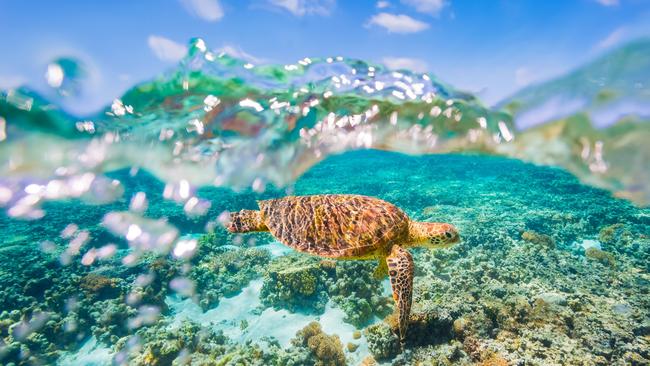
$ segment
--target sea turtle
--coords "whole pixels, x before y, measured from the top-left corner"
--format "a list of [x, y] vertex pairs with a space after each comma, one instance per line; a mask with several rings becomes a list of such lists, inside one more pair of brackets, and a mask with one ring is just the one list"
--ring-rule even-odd
[[382, 278], [388, 273], [397, 310], [400, 341], [404, 342], [406, 334], [412, 298], [413, 268], [413, 260], [406, 248], [413, 246], [420, 246], [430, 248], [445, 248], [460, 241], [459, 234], [453, 225], [445, 223], [412, 222], [403, 211], [391, 203], [369, 196], [343, 194], [325, 194], [306, 196], [290, 196], [282, 198], [258, 201], [259, 210], [243, 210], [231, 213], [226, 228], [231, 232], [241, 233], [259, 231], [268, 231], [284, 244], [298, 251], [329, 258], [344, 259], [379, 260], [379, 265], [375, 273], [375, 277]]

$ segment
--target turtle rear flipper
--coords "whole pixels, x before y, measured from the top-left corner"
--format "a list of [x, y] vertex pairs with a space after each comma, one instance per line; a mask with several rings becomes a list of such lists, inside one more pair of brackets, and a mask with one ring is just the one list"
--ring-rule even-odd
[[388, 272], [393, 292], [393, 297], [396, 303], [397, 309], [400, 342], [404, 344], [407, 330], [412, 299], [413, 281], [413, 262], [412, 257], [408, 251], [400, 246], [394, 245], [391, 250], [390, 254], [386, 259], [388, 267]]

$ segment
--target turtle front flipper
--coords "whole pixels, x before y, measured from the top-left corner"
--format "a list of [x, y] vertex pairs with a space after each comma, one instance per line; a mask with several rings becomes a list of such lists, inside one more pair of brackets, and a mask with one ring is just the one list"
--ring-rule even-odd
[[386, 258], [384, 257], [385, 258], [380, 258], [378, 262], [378, 265], [373, 274], [373, 278], [379, 280], [381, 280], [385, 278], [388, 274], [388, 268]]
[[396, 245], [392, 247], [390, 255], [386, 259], [391, 284], [393, 292], [393, 297], [396, 303], [398, 320], [400, 342], [403, 344], [405, 340], [407, 331], [412, 299], [413, 281], [413, 273], [414, 273], [412, 256], [407, 250]]
[[226, 225], [227, 230], [232, 233], [243, 233], [259, 231], [269, 231], [263, 219], [261, 211], [253, 210], [242, 210], [238, 212], [231, 212], [229, 221]]

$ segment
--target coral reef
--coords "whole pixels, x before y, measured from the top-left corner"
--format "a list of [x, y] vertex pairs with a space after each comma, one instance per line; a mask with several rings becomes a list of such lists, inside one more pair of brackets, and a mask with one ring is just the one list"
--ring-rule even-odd
[[187, 320], [176, 326], [162, 320], [151, 326], [137, 331], [134, 337], [122, 339], [117, 345], [119, 351], [115, 358], [129, 365], [160, 365], [179, 364], [202, 365], [261, 365], [298, 366], [306, 365], [321, 366], [342, 366], [347, 364], [343, 348], [338, 336], [325, 334], [318, 322], [313, 322], [297, 332], [290, 347], [283, 349], [275, 340], [267, 340], [259, 344], [250, 343], [240, 344], [228, 339], [223, 333]]
[[357, 330], [356, 329], [353, 333], [353, 339], [360, 339], [362, 335], [361, 331]]
[[358, 349], [359, 345], [351, 342], [348, 342], [346, 346], [347, 350], [352, 353], [353, 352], [354, 352]]
[[[599, 232], [599, 241], [603, 244], [601, 250], [618, 255], [623, 255], [637, 266], [646, 269], [646, 271], [650, 269], [650, 250], [648, 228], [648, 224], [642, 225], [619, 222], [615, 224], [602, 227]], [[648, 221], [646, 216], [641, 215], [637, 219]]]
[[621, 223], [617, 223], [612, 225], [606, 226], [600, 229], [599, 234], [599, 241], [604, 244], [614, 247], [623, 247], [632, 240], [632, 235], [625, 225]]
[[[125, 170], [112, 175], [123, 182], [128, 196], [146, 190], [149, 201], [146, 217], [164, 217], [183, 234], [198, 238], [199, 248], [191, 259], [149, 254], [127, 267], [121, 261], [130, 251], [127, 241], [111, 236], [99, 223], [106, 212], [128, 210], [126, 201], [97, 207], [74, 202], [49, 202], [43, 206], [48, 215], [36, 222], [17, 221], [0, 215], [0, 268], [0, 364], [54, 364], [64, 352], [73, 352], [90, 337], [116, 352], [115, 364], [275, 365], [364, 364], [505, 365], [610, 365], [642, 365], [650, 363], [650, 279], [650, 211], [611, 197], [610, 193], [586, 187], [561, 170], [538, 167], [504, 159], [460, 156], [414, 157], [375, 152], [359, 152], [329, 159], [308, 172], [291, 188], [296, 194], [347, 193], [371, 194], [395, 203], [416, 220], [451, 222], [459, 228], [463, 242], [448, 250], [411, 249], [415, 263], [414, 296], [410, 331], [403, 351], [395, 334], [392, 299], [386, 295], [387, 282], [373, 279], [375, 261], [334, 261], [295, 253], [276, 257], [266, 249], [253, 247], [274, 240], [266, 233], [231, 235], [215, 224], [207, 235], [197, 236], [225, 210], [256, 208], [255, 200], [286, 194], [272, 187], [260, 194], [250, 191], [236, 193], [221, 188], [202, 188], [196, 193], [214, 202], [206, 217], [187, 217], [181, 205], [162, 199], [164, 185], [142, 172], [132, 177]], [[177, 323], [165, 302], [173, 293], [170, 284], [177, 277], [189, 278], [195, 286], [190, 298], [204, 309], [214, 308], [223, 298], [233, 296], [255, 279], [263, 279], [261, 300], [265, 306], [299, 312], [308, 321], [322, 317], [328, 303], [344, 312], [346, 321], [363, 330], [357, 334], [337, 334], [324, 334], [319, 326], [309, 325], [287, 346], [273, 339], [235, 342], [209, 324]], [[71, 241], [61, 233], [72, 222], [91, 236], [79, 253], [113, 242], [116, 247], [116, 256], [82, 266], [77, 256], [62, 264], [61, 256]], [[597, 238], [602, 247], [586, 249], [578, 245]], [[236, 322], [231, 325], [253, 333], [253, 323]], [[372, 177], [359, 171], [374, 171]]]
[[356, 261], [341, 261], [336, 264], [335, 278], [329, 284], [328, 289], [328, 293], [333, 301], [340, 306], [345, 313], [347, 322], [356, 326], [361, 327], [369, 323], [375, 316], [379, 317], [383, 317], [392, 312], [393, 302], [392, 298], [384, 296], [381, 281], [373, 277], [374, 270], [377, 265], [377, 261], [368, 261], [364, 262]]
[[392, 311], [392, 299], [383, 295], [381, 282], [372, 276], [376, 262], [342, 261], [323, 260], [316, 257], [297, 253], [274, 259], [265, 274], [261, 297], [264, 304], [276, 308], [285, 308], [292, 311], [300, 311], [316, 314], [322, 314], [329, 299], [342, 309], [346, 316], [346, 321], [358, 327], [362, 327], [370, 322], [374, 316], [382, 317]]
[[612, 267], [616, 266], [616, 261], [614, 255], [603, 250], [598, 249], [593, 247], [589, 248], [585, 251], [585, 256], [588, 258], [593, 259]]
[[309, 313], [322, 314], [328, 301], [326, 284], [328, 275], [321, 264], [321, 260], [317, 258], [298, 255], [289, 255], [274, 260], [265, 273], [264, 282], [261, 292], [261, 297], [263, 304], [277, 308], [285, 308], [293, 312], [301, 310]]
[[[594, 283], [609, 284], [615, 283], [618, 291], [625, 293], [631, 290], [637, 276], [634, 271], [624, 271], [623, 278], [617, 279], [611, 267], [600, 267], [604, 272], [594, 271], [591, 264], [568, 252], [539, 251], [536, 244], [512, 240], [498, 251], [498, 267], [492, 264], [495, 260], [495, 251], [476, 247], [470, 249], [471, 254], [450, 264], [457, 268], [446, 281], [417, 281], [414, 312], [434, 313], [435, 309], [449, 314], [453, 320], [449, 336], [462, 344], [459, 360], [468, 358], [478, 363], [489, 364], [508, 362], [503, 360], [526, 360], [539, 363], [578, 364], [582, 362], [603, 364], [632, 357], [643, 359], [648, 357], [645, 341], [632, 335], [645, 316], [630, 309], [629, 301], [635, 302], [634, 309], [641, 309], [649, 303], [641, 297], [627, 298], [627, 302], [616, 307], [597, 295], [593, 297]], [[422, 361], [437, 357], [443, 346], [434, 344], [425, 346], [434, 356], [416, 353], [413, 359]], [[532, 286], [522, 287], [517, 284], [528, 279], [532, 280]], [[439, 295], [433, 297], [427, 296], [429, 286]], [[571, 267], [572, 274], [564, 272]], [[611, 291], [601, 287], [600, 292]], [[440, 338], [438, 334], [427, 339]]]
[[124, 364], [133, 365], [163, 365], [180, 364], [203, 365], [260, 365], [281, 364], [279, 360], [283, 356], [283, 363], [290, 366], [296, 355], [285, 354], [276, 344], [270, 344], [264, 349], [257, 345], [236, 345], [221, 333], [192, 322], [185, 322], [176, 327], [171, 327], [164, 322], [160, 323], [137, 332], [134, 339], [138, 342], [134, 345], [124, 341], [117, 347], [121, 349], [116, 358], [124, 360]]
[[[417, 312], [411, 312], [409, 319], [409, 331], [405, 343], [409, 346], [420, 346], [434, 344], [444, 343], [450, 340], [453, 321], [446, 309], [435, 308], [433, 309], [423, 309]], [[385, 319], [394, 334], [398, 334], [398, 327], [397, 318], [394, 313]]]
[[105, 298], [111, 298], [119, 293], [118, 287], [119, 279], [111, 278], [94, 273], [89, 273], [81, 278], [80, 283], [80, 288], [90, 295], [100, 299]]
[[342, 345], [338, 336], [334, 335], [328, 335], [323, 332], [318, 322], [312, 322], [296, 334], [296, 338], [291, 342], [296, 346], [308, 347], [311, 351], [312, 355], [316, 361], [315, 366], [342, 366], [346, 365], [346, 360]]
[[526, 241], [536, 244], [541, 245], [549, 249], [556, 249], [556, 244], [554, 239], [548, 235], [540, 234], [534, 231], [526, 231], [522, 234], [521, 238]]
[[[557, 170], [549, 169], [529, 174], [528, 167], [521, 166], [508, 172], [491, 173], [489, 167], [481, 168], [481, 179], [472, 180], [472, 191], [455, 186], [448, 178], [452, 174], [454, 157], [448, 157], [444, 176], [435, 177], [404, 159], [395, 163], [411, 170], [409, 177], [427, 176], [438, 184], [428, 186], [428, 191], [411, 191], [407, 196], [392, 190], [381, 196], [396, 203], [417, 219], [451, 222], [459, 227], [463, 242], [452, 250], [436, 251], [415, 250], [416, 275], [413, 314], [440, 312], [449, 314], [452, 326], [448, 335], [429, 337], [408, 356], [397, 356], [396, 339], [388, 323], [375, 324], [365, 329], [368, 346], [377, 359], [392, 359], [396, 362], [455, 364], [470, 364], [484, 362], [525, 362], [544, 364], [624, 363], [629, 359], [648, 360], [647, 342], [642, 338], [639, 326], [648, 315], [647, 287], [647, 240], [641, 232], [648, 230], [648, 214], [621, 201], [612, 200], [602, 193], [579, 185], [572, 178]], [[585, 253], [571, 244], [580, 238], [590, 238], [602, 227], [625, 221], [638, 232], [630, 245], [620, 241], [613, 243], [613, 254], [625, 245], [628, 249], [623, 257], [617, 256], [616, 268], [585, 261]], [[523, 175], [532, 180], [542, 178], [554, 182], [548, 189], [532, 189], [520, 183]], [[345, 186], [353, 185], [356, 192], [368, 192], [380, 188], [345, 182]], [[486, 192], [500, 189], [509, 193], [507, 198]], [[631, 337], [619, 331], [625, 329], [636, 329], [637, 336]], [[603, 300], [619, 302], [624, 297], [626, 303], [615, 307]], [[395, 178], [387, 171], [380, 179], [390, 181]], [[486, 175], [499, 176], [498, 184], [493, 180], [486, 180]], [[451, 192], [455, 189], [464, 191], [462, 198]], [[473, 192], [483, 192], [481, 196], [467, 197]], [[425, 203], [432, 200], [438, 201], [435, 206]], [[572, 346], [563, 348], [562, 341]], [[576, 332], [576, 324], [580, 324], [580, 331]], [[313, 171], [314, 180], [320, 175]], [[554, 247], [558, 250], [539, 250]], [[304, 182], [307, 190], [310, 182]], [[335, 191], [343, 188], [331, 187]]]
[[379, 360], [384, 360], [391, 359], [399, 353], [400, 349], [399, 339], [388, 324], [382, 322], [368, 327], [363, 331], [367, 340], [369, 349], [375, 358]]
[[243, 248], [239, 249], [225, 248], [218, 248], [204, 256], [193, 266], [189, 273], [189, 278], [193, 280], [196, 286], [196, 290], [199, 295], [199, 305], [205, 310], [216, 306], [221, 298], [235, 295], [253, 279], [259, 277], [263, 273], [271, 258], [270, 254], [267, 250], [256, 248]]
[[160, 334], [153, 335], [147, 334], [153, 330], [148, 328], [145, 335], [141, 333], [142, 339], [151, 340], [145, 343], [143, 348], [140, 354], [129, 362], [134, 365], [163, 365], [170, 364], [180, 355], [183, 350], [195, 358], [199, 358], [199, 355], [208, 351], [213, 354], [219, 349], [219, 345], [224, 345], [226, 340], [222, 335], [211, 332], [207, 329], [192, 323], [184, 323], [179, 328], [174, 331], [169, 331], [161, 337]]

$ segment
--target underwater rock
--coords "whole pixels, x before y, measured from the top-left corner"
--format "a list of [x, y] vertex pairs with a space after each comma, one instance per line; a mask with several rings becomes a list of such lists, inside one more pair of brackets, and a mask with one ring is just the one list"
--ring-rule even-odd
[[469, 332], [470, 325], [468, 320], [465, 318], [461, 317], [454, 320], [452, 326], [453, 333], [456, 338], [463, 339], [465, 335], [465, 334]]
[[51, 287], [53, 283], [52, 279], [48, 277], [42, 277], [40, 278], [31, 279], [24, 285], [23, 290], [24, 294], [28, 296], [39, 297], [45, 295], [45, 290]]
[[[624, 320], [627, 315], [618, 314], [611, 304], [598, 299], [594, 292], [610, 293], [613, 280], [619, 288], [624, 281], [631, 281], [629, 291], [639, 294], [638, 290], [644, 286], [631, 278], [638, 278], [637, 272], [630, 272], [625, 275], [626, 280], [618, 281], [587, 262], [581, 260], [581, 255], [563, 250], [541, 251], [530, 245], [519, 246], [515, 242], [502, 239], [502, 247], [497, 249], [477, 242], [464, 256], [444, 261], [435, 260], [434, 257], [448, 258], [448, 253], [416, 253], [415, 261], [422, 266], [437, 266], [448, 275], [442, 278], [434, 272], [423, 272], [415, 279], [414, 300], [414, 312], [430, 312], [436, 309], [447, 309], [453, 318], [451, 335], [455, 339], [464, 343], [457, 360], [446, 364], [463, 364], [465, 353], [475, 362], [489, 362], [489, 352], [498, 354], [502, 360], [525, 360], [540, 364], [564, 364], [581, 365], [586, 362], [608, 364], [607, 360], [622, 360], [626, 351], [644, 358], [643, 345], [637, 341], [631, 342], [629, 331], [623, 332], [623, 323], [632, 330], [634, 321]], [[444, 359], [436, 352], [443, 345], [430, 345], [419, 348], [414, 353], [412, 362], [430, 362]], [[611, 335], [600, 341], [590, 340], [595, 334]], [[482, 224], [478, 223], [472, 230], [482, 230]], [[609, 341], [621, 346], [605, 346]], [[637, 295], [634, 300], [647, 302]], [[457, 270], [451, 271], [444, 270], [449, 266]], [[474, 235], [470, 233], [470, 240], [474, 241]], [[529, 286], [520, 286], [525, 281]], [[604, 351], [593, 351], [599, 347]], [[597, 357], [604, 357], [602, 363]]]
[[599, 240], [603, 245], [602, 250], [619, 255], [625, 255], [639, 266], [647, 268], [648, 258], [650, 258], [650, 237], [648, 234], [650, 231], [650, 222], [644, 224], [634, 225], [619, 223], [601, 228], [599, 232]]
[[639, 324], [635, 327], [634, 332], [636, 335], [643, 336], [649, 336], [650, 334], [650, 319], [644, 319], [641, 324]]
[[226, 338], [222, 335], [211, 331], [207, 328], [204, 328], [197, 324], [189, 322], [185, 322], [175, 329], [153, 327], [136, 332], [140, 340], [140, 351], [130, 356], [129, 365], [166, 365], [171, 364], [179, 355], [184, 350], [190, 352], [190, 358], [197, 361], [206, 356], [221, 356], [225, 350]]
[[318, 266], [308, 266], [306, 267], [292, 268], [279, 272], [271, 272], [270, 275], [280, 282], [285, 284], [301, 296], [310, 296], [316, 292], [317, 274], [313, 273], [315, 269], [318, 270]]

